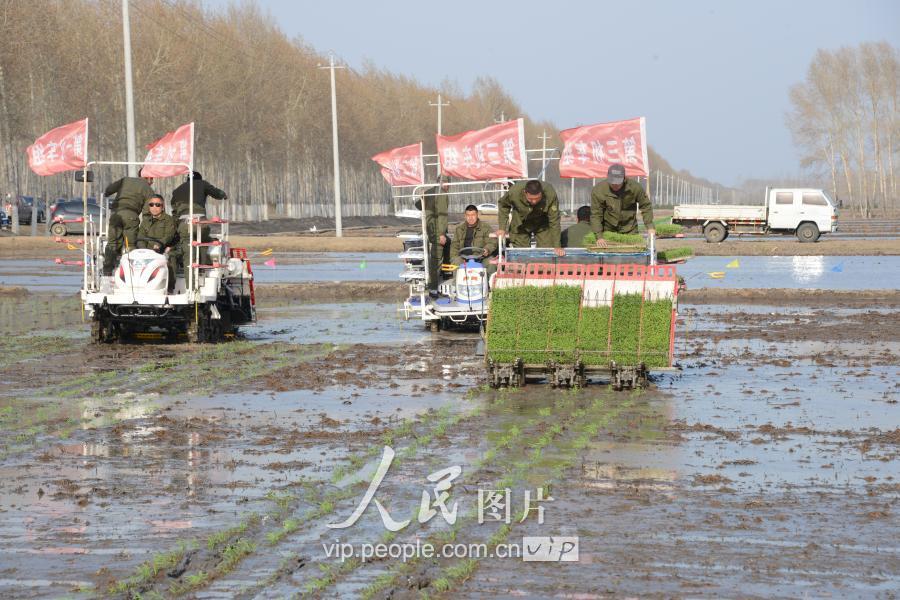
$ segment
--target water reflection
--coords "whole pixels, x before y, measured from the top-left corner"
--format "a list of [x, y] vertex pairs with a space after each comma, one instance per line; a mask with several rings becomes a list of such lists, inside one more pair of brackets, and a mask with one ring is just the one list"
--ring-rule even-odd
[[794, 256], [792, 259], [792, 268], [794, 279], [802, 285], [818, 280], [825, 271], [825, 257], [821, 256]]

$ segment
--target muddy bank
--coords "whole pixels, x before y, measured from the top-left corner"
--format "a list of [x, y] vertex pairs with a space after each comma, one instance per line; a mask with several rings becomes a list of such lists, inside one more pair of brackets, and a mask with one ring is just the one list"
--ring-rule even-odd
[[26, 288], [18, 286], [10, 286], [0, 285], [0, 297], [13, 298], [22, 298], [29, 295], [29, 292]]
[[[869, 290], [847, 291], [796, 289], [732, 289], [698, 288], [687, 290], [678, 295], [680, 302], [685, 305], [718, 304], [785, 305], [850, 307], [857, 306], [869, 307], [874, 306], [891, 307], [900, 306], [900, 290]], [[362, 281], [358, 282], [318, 282], [290, 284], [259, 284], [257, 288], [260, 301], [318, 302], [327, 301], [402, 301], [405, 297], [409, 288], [400, 282]]]
[[[843, 307], [900, 307], [900, 290], [850, 290], [786, 289], [782, 288], [764, 289], [725, 289], [705, 287], [685, 290], [679, 294], [679, 301], [684, 305], [726, 304], [824, 306]], [[257, 298], [260, 307], [265, 307], [266, 303], [382, 301], [387, 302], [402, 301], [408, 292], [408, 286], [401, 282], [377, 281], [358, 281], [352, 282], [264, 283], [256, 286]], [[30, 296], [48, 296], [45, 294], [33, 294], [23, 287], [15, 286], [0, 286], [0, 298], [21, 299]], [[74, 296], [53, 296], [62, 299], [74, 299]]]
[[257, 291], [257, 299], [261, 307], [267, 302], [321, 302], [338, 301], [342, 302], [355, 301], [402, 301], [408, 293], [408, 285], [398, 282], [361, 281], [359, 282], [318, 282], [291, 284], [260, 284], [256, 287]]
[[[392, 234], [388, 237], [378, 237], [372, 234], [370, 229], [356, 235], [339, 238], [329, 236], [312, 234], [302, 237], [283, 235], [264, 236], [242, 235], [231, 235], [231, 243], [233, 247], [242, 247], [254, 252], [271, 249], [275, 252], [398, 252], [402, 251], [402, 242]], [[0, 259], [32, 259], [66, 256], [65, 244], [56, 243], [52, 237], [6, 236], [0, 238]], [[80, 236], [72, 236], [62, 239], [67, 240], [80, 239]]]
[[[710, 348], [695, 348], [691, 355], [699, 356], [724, 340], [741, 340], [754, 342], [750, 347], [742, 346], [740, 352], [747, 355], [760, 354], [765, 360], [769, 344], [778, 343], [802, 345], [804, 349], [792, 348], [794, 353], [815, 359], [820, 365], [852, 361], [853, 357], [864, 357], [873, 364], [891, 365], [896, 359], [897, 342], [900, 342], [900, 311], [882, 309], [856, 309], [834, 310], [830, 307], [816, 307], [802, 306], [791, 312], [769, 312], [768, 307], [758, 312], [741, 310], [735, 307], [714, 305], [696, 308], [684, 307], [679, 311], [680, 328], [676, 331], [680, 341], [696, 344], [711, 343]], [[870, 344], [871, 348], [861, 355], [852, 353], [843, 357], [837, 348], [825, 352], [822, 344], [808, 342], [834, 343], [845, 342], [853, 344], [856, 349], [861, 344]]]
[[679, 295], [679, 301], [683, 304], [740, 304], [786, 306], [794, 305], [811, 306], [883, 306], [892, 307], [900, 305], [900, 290], [864, 290], [848, 291], [805, 289], [733, 289], [698, 288], [686, 290]]
[[[772, 237], [757, 240], [729, 241], [718, 244], [708, 244], [702, 239], [668, 239], [657, 242], [660, 249], [690, 246], [697, 256], [809, 256], [900, 255], [900, 239], [872, 239], [852, 240], [832, 238], [824, 238], [815, 244], [802, 244], [790, 237]], [[236, 247], [244, 247], [253, 252], [271, 248], [275, 252], [401, 252], [402, 242], [395, 236], [402, 228], [349, 230], [346, 237], [336, 238], [331, 234], [288, 234], [284, 232], [272, 235], [233, 235], [230, 242]], [[0, 238], [0, 258], [50, 258], [64, 254], [64, 246], [55, 242], [52, 237], [4, 236]]]

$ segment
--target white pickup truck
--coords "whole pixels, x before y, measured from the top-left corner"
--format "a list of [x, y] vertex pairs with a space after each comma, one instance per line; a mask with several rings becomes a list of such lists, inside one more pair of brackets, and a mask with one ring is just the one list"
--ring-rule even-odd
[[816, 242], [822, 233], [837, 232], [838, 213], [834, 203], [823, 190], [807, 188], [771, 188], [766, 190], [766, 203], [760, 206], [746, 205], [678, 205], [674, 207], [672, 222], [688, 227], [700, 226], [708, 243], [718, 243], [727, 238], [729, 233], [742, 234], [795, 234], [801, 242]]

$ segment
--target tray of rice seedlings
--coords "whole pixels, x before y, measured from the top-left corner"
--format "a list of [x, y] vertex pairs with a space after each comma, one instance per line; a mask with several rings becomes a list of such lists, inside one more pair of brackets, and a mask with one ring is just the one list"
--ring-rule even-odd
[[586, 366], [605, 366], [614, 360], [617, 364], [634, 366], [644, 363], [650, 368], [668, 367], [669, 361], [672, 299], [642, 300], [640, 293], [619, 294], [614, 297], [611, 320], [609, 306], [582, 307], [582, 289], [577, 286], [542, 286], [527, 286], [496, 289], [492, 297], [487, 336], [487, 356], [497, 363], [509, 363], [520, 357], [525, 364], [537, 365], [550, 363], [571, 364], [579, 360]]
[[678, 224], [666, 223], [655, 224], [656, 238], [673, 238], [683, 233], [683, 226]]
[[666, 264], [683, 263], [694, 254], [692, 248], [688, 247], [678, 247], [680, 248], [675, 248], [657, 251], [657, 262], [660, 264]]
[[621, 365], [634, 365], [645, 363], [648, 368], [667, 367], [669, 363], [670, 333], [672, 306], [672, 301], [668, 299], [652, 301], [644, 299], [642, 303], [641, 294], [624, 294], [615, 296], [613, 304], [613, 313], [611, 329], [610, 359]]
[[537, 288], [530, 287], [514, 287], [494, 290], [491, 299], [487, 330], [487, 353], [495, 362], [506, 363], [514, 361], [517, 357], [517, 339], [522, 322], [518, 308], [523, 304], [523, 300]]
[[587, 366], [600, 365], [606, 365], [610, 362], [609, 347], [609, 306], [600, 306], [596, 307], [581, 307], [581, 317], [578, 323], [578, 344], [580, 360]]
[[636, 253], [646, 251], [647, 247], [646, 241], [643, 235], [639, 234], [621, 234], [613, 232], [603, 232], [602, 237], [606, 244], [605, 246], [598, 246], [595, 233], [592, 240], [589, 233], [585, 238], [589, 250], [598, 252], [611, 253], [619, 252], [622, 253]]
[[645, 300], [643, 308], [643, 319], [641, 327], [639, 358], [649, 369], [668, 367], [670, 360], [669, 354], [671, 346], [670, 342], [673, 304], [671, 299], [661, 299], [651, 301]]
[[550, 313], [548, 346], [549, 354], [547, 359], [562, 363], [571, 364], [577, 360], [578, 324], [582, 292], [582, 287], [562, 285], [549, 288], [548, 300], [552, 299], [552, 309]]

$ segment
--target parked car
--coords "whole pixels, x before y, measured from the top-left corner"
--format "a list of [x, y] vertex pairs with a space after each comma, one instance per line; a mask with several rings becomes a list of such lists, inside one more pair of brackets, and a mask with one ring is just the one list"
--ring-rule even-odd
[[[32, 208], [35, 202], [35, 198], [27, 196], [19, 196], [19, 216], [20, 224], [31, 225]], [[46, 217], [43, 200], [37, 199], [37, 222], [40, 223], [46, 222]]]
[[5, 228], [10, 226], [10, 220], [6, 213], [4, 209], [0, 208], [0, 229]]
[[[19, 225], [31, 225], [33, 197], [23, 196], [16, 196], [18, 215]], [[8, 200], [4, 200], [4, 210], [10, 222], [14, 213], [12, 204]], [[38, 222], [44, 222], [43, 216], [44, 212], [39, 201], [38, 209], [39, 207]]]
[[[64, 236], [70, 233], [77, 234], [85, 233], [83, 223], [77, 222], [63, 222], [71, 219], [75, 219], [83, 216], [83, 200], [58, 200], [51, 208], [49, 223], [49, 228], [51, 233], [56, 236]], [[89, 199], [87, 207], [88, 209], [88, 214], [92, 216], [95, 223], [99, 221], [100, 212], [100, 208], [94, 199]]]
[[496, 204], [492, 203], [482, 203], [477, 206], [479, 213], [483, 215], [498, 215], [498, 208]]

